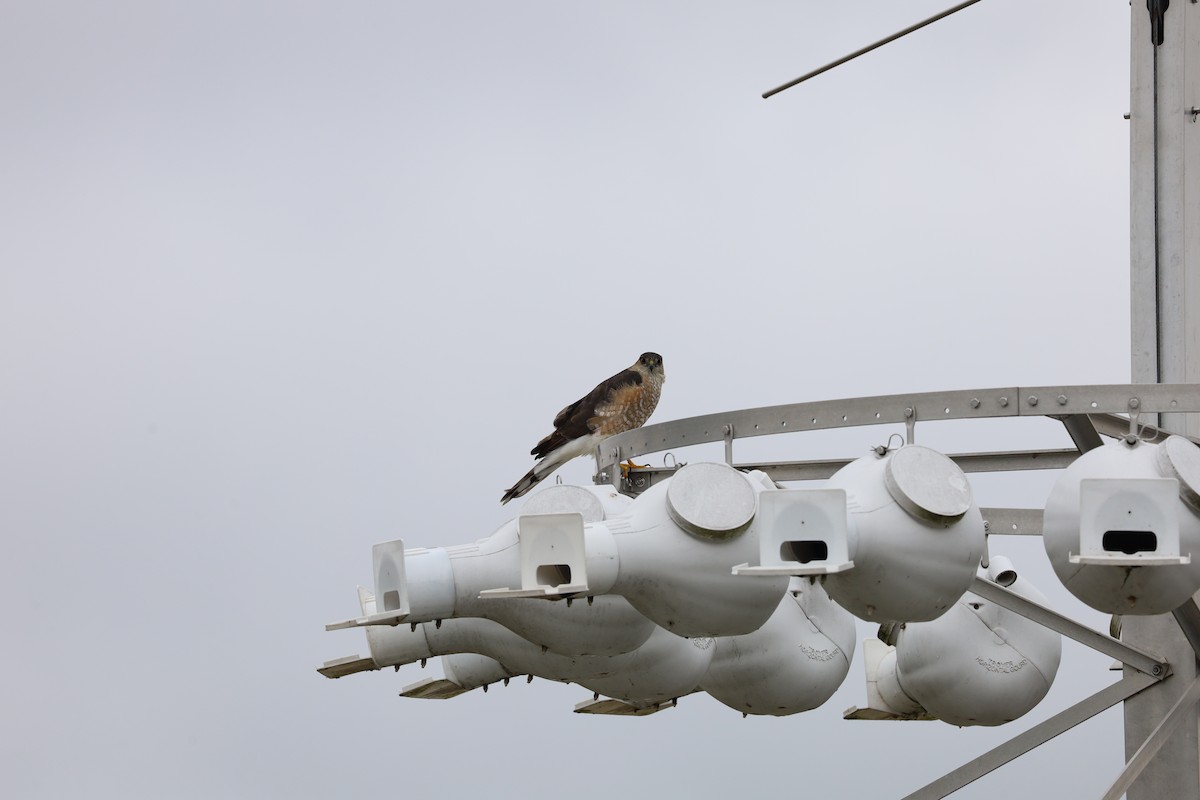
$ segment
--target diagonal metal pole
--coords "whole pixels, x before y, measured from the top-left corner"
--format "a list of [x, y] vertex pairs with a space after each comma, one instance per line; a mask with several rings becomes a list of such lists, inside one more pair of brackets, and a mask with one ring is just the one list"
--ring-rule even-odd
[[1200, 677], [1196, 677], [1186, 692], [1177, 701], [1160, 724], [1151, 734], [1128, 762], [1121, 774], [1101, 800], [1119, 800], [1140, 776], [1147, 765], [1151, 762], [1171, 736], [1185, 719], [1187, 714], [1200, 699]]
[[967, 0], [967, 1], [858, 50], [850, 54], [762, 94], [762, 98], [765, 99], [865, 54], [970, 6], [981, 0]]
[[1097, 632], [1050, 609], [983, 578], [976, 577], [969, 590], [979, 596], [1017, 613], [1104, 654], [1114, 658], [1158, 680], [1165, 678], [1169, 673], [1169, 665], [1154, 655]]
[[1194, 597], [1182, 604], [1172, 612], [1177, 622], [1196, 654], [1200, 658], [1200, 610]]
[[1139, 672], [1131, 672], [1126, 677], [1055, 715], [909, 795], [903, 800], [939, 800], [1062, 733], [1136, 694], [1157, 681], [1153, 676]]

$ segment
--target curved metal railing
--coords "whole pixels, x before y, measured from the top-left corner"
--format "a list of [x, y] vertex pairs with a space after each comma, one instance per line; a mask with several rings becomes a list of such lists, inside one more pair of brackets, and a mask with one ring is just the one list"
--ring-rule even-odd
[[851, 459], [810, 460], [761, 463], [734, 463], [732, 442], [742, 438], [871, 425], [904, 423], [911, 443], [917, 422], [1014, 417], [1049, 417], [1063, 422], [1075, 448], [948, 454], [966, 472], [1064, 468], [1082, 453], [1102, 444], [1101, 436], [1118, 437], [1133, 434], [1156, 442], [1170, 434], [1157, 426], [1158, 413], [1200, 413], [1200, 384], [1121, 384], [1103, 385], [1009, 387], [850, 398], [735, 410], [650, 425], [606, 439], [597, 449], [596, 483], [612, 483], [625, 493], [637, 494], [675, 470], [671, 467], [636, 468], [627, 477], [616, 467], [620, 462], [640, 456], [701, 444], [725, 442], [725, 461], [740, 469], [760, 469], [778, 481], [826, 479]]

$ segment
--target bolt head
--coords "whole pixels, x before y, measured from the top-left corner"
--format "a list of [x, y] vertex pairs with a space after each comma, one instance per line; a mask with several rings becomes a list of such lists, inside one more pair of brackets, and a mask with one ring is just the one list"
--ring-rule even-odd
[[1007, 407], [1009, 403], [1009, 397], [1003, 396], [999, 398], [999, 405], [1002, 407]]
[[981, 404], [980, 400], [977, 398], [972, 398], [970, 401], [971, 408], [979, 408]]
[[1037, 406], [1039, 401], [1037, 396], [1033, 395], [1028, 397], [1028, 402], [1030, 406]]
[[1056, 399], [1058, 404], [1064, 406], [1068, 403], [1068, 398], [1064, 395], [1059, 395]]
[[1132, 409], [1136, 409], [1140, 407], [1140, 399], [1136, 397], [1129, 399], [1128, 407]]

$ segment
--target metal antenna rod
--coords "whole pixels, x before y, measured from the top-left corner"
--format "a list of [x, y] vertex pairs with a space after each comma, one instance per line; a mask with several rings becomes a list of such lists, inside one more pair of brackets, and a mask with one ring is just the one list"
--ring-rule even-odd
[[911, 26], [828, 64], [762, 94], [762, 98], [765, 99], [847, 62], [959, 11], [980, 1], [981, 0], [967, 0], [967, 1]]

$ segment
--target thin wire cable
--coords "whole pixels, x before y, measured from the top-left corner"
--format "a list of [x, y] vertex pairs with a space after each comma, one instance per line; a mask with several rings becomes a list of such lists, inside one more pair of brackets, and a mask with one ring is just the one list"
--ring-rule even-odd
[[967, 1], [876, 42], [793, 80], [768, 91], [761, 95], [765, 99], [856, 58], [970, 6], [981, 0], [967, 0]]

